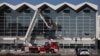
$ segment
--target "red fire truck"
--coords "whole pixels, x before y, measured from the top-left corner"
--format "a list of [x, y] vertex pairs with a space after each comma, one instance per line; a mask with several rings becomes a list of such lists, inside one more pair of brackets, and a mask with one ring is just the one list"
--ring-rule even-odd
[[48, 24], [45, 20], [41, 13], [39, 12], [42, 10], [38, 9], [35, 11], [35, 12], [30, 24], [26, 34], [24, 38], [24, 45], [21, 49], [26, 52], [30, 52], [37, 53], [45, 52], [50, 53], [48, 52], [55, 53], [57, 52], [59, 48], [56, 42], [52, 41], [49, 41], [45, 43], [45, 44], [40, 46], [34, 45], [33, 46], [30, 42], [29, 44], [30, 39], [29, 41], [32, 31], [32, 29], [33, 31], [38, 18], [36, 17], [41, 17], [41, 18], [47, 27], [50, 29], [52, 28], [52, 25], [48, 25]]
[[40, 46], [35, 45], [33, 46], [23, 46], [21, 49], [26, 52], [37, 53], [54, 53], [58, 52], [59, 48], [59, 46], [58, 46], [57, 42], [49, 41], [51, 42], [45, 42], [45, 44]]

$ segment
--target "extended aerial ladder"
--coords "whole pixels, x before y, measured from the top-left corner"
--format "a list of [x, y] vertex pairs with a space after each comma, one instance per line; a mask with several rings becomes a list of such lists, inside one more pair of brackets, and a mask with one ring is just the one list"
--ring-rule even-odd
[[33, 45], [30, 43], [29, 43], [32, 31], [33, 31], [37, 21], [38, 21], [38, 17], [37, 19], [38, 16], [42, 19], [46, 26], [46, 27], [51, 28], [52, 28], [52, 24], [50, 27], [48, 24], [45, 20], [41, 13], [39, 12], [42, 10], [38, 9], [35, 11], [35, 12], [33, 17], [31, 21], [28, 29], [24, 38], [24, 45], [31, 46]]

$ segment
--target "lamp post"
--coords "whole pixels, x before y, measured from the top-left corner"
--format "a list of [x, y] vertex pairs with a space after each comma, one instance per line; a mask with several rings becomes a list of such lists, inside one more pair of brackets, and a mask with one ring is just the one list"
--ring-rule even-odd
[[95, 46], [97, 54], [98, 54], [98, 49], [97, 38], [95, 36]]
[[15, 47], [17, 46], [16, 43], [16, 39], [14, 39], [14, 40], [15, 52], [17, 48]]
[[15, 50], [17, 50], [18, 42], [19, 38], [17, 37], [18, 38], [14, 39], [14, 42]]
[[75, 39], [75, 47], [76, 53], [78, 51], [77, 40], [77, 36]]

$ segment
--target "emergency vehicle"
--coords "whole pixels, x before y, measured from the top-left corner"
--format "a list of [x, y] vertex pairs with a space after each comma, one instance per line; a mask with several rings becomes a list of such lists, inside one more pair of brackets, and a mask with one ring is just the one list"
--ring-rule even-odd
[[56, 42], [52, 39], [47, 42], [45, 42], [45, 44], [40, 46], [34, 45], [33, 46], [30, 42], [29, 44], [30, 40], [29, 41], [32, 31], [32, 29], [33, 31], [38, 18], [37, 17], [37, 16], [41, 17], [41, 18], [45, 24], [48, 28], [52, 28], [52, 25], [49, 26], [47, 22], [46, 22], [44, 18], [40, 12], [42, 10], [38, 9], [35, 11], [35, 13], [30, 24], [26, 34], [25, 37], [24, 41], [24, 45], [21, 49], [26, 52], [40, 53], [44, 52], [48, 53], [52, 52], [50, 53], [56, 53], [58, 51], [59, 47], [57, 44], [57, 42]]

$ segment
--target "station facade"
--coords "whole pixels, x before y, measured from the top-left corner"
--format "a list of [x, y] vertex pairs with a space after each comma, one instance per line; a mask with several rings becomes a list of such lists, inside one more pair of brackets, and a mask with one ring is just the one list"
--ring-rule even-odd
[[94, 4], [88, 2], [84, 2], [80, 4], [76, 5], [71, 4], [66, 2], [56, 5], [53, 5], [45, 2], [37, 5], [33, 5], [24, 2], [24, 3], [19, 4], [17, 5], [13, 5], [6, 3], [1, 3], [0, 6], [0, 48], [6, 48], [7, 46], [14, 47], [15, 43], [15, 40], [18, 39], [17, 42], [17, 43], [20, 47], [23, 43], [23, 39], [24, 40], [27, 33], [29, 29], [29, 26], [31, 26], [32, 19], [34, 19], [34, 15], [37, 9], [40, 11], [37, 15], [40, 14], [44, 17], [44, 20], [42, 20], [40, 16], [37, 16], [36, 19], [35, 25], [31, 31], [33, 32], [31, 34], [30, 32], [29, 41], [34, 44], [34, 42], [39, 44], [43, 44], [44, 43], [46, 39], [54, 39], [58, 41], [61, 47], [69, 48], [73, 48], [77, 45], [76, 44], [79, 46], [82, 46], [90, 48], [97, 48], [96, 44], [97, 46], [96, 40], [100, 40], [100, 33], [99, 22], [100, 16], [98, 14], [98, 6]]

